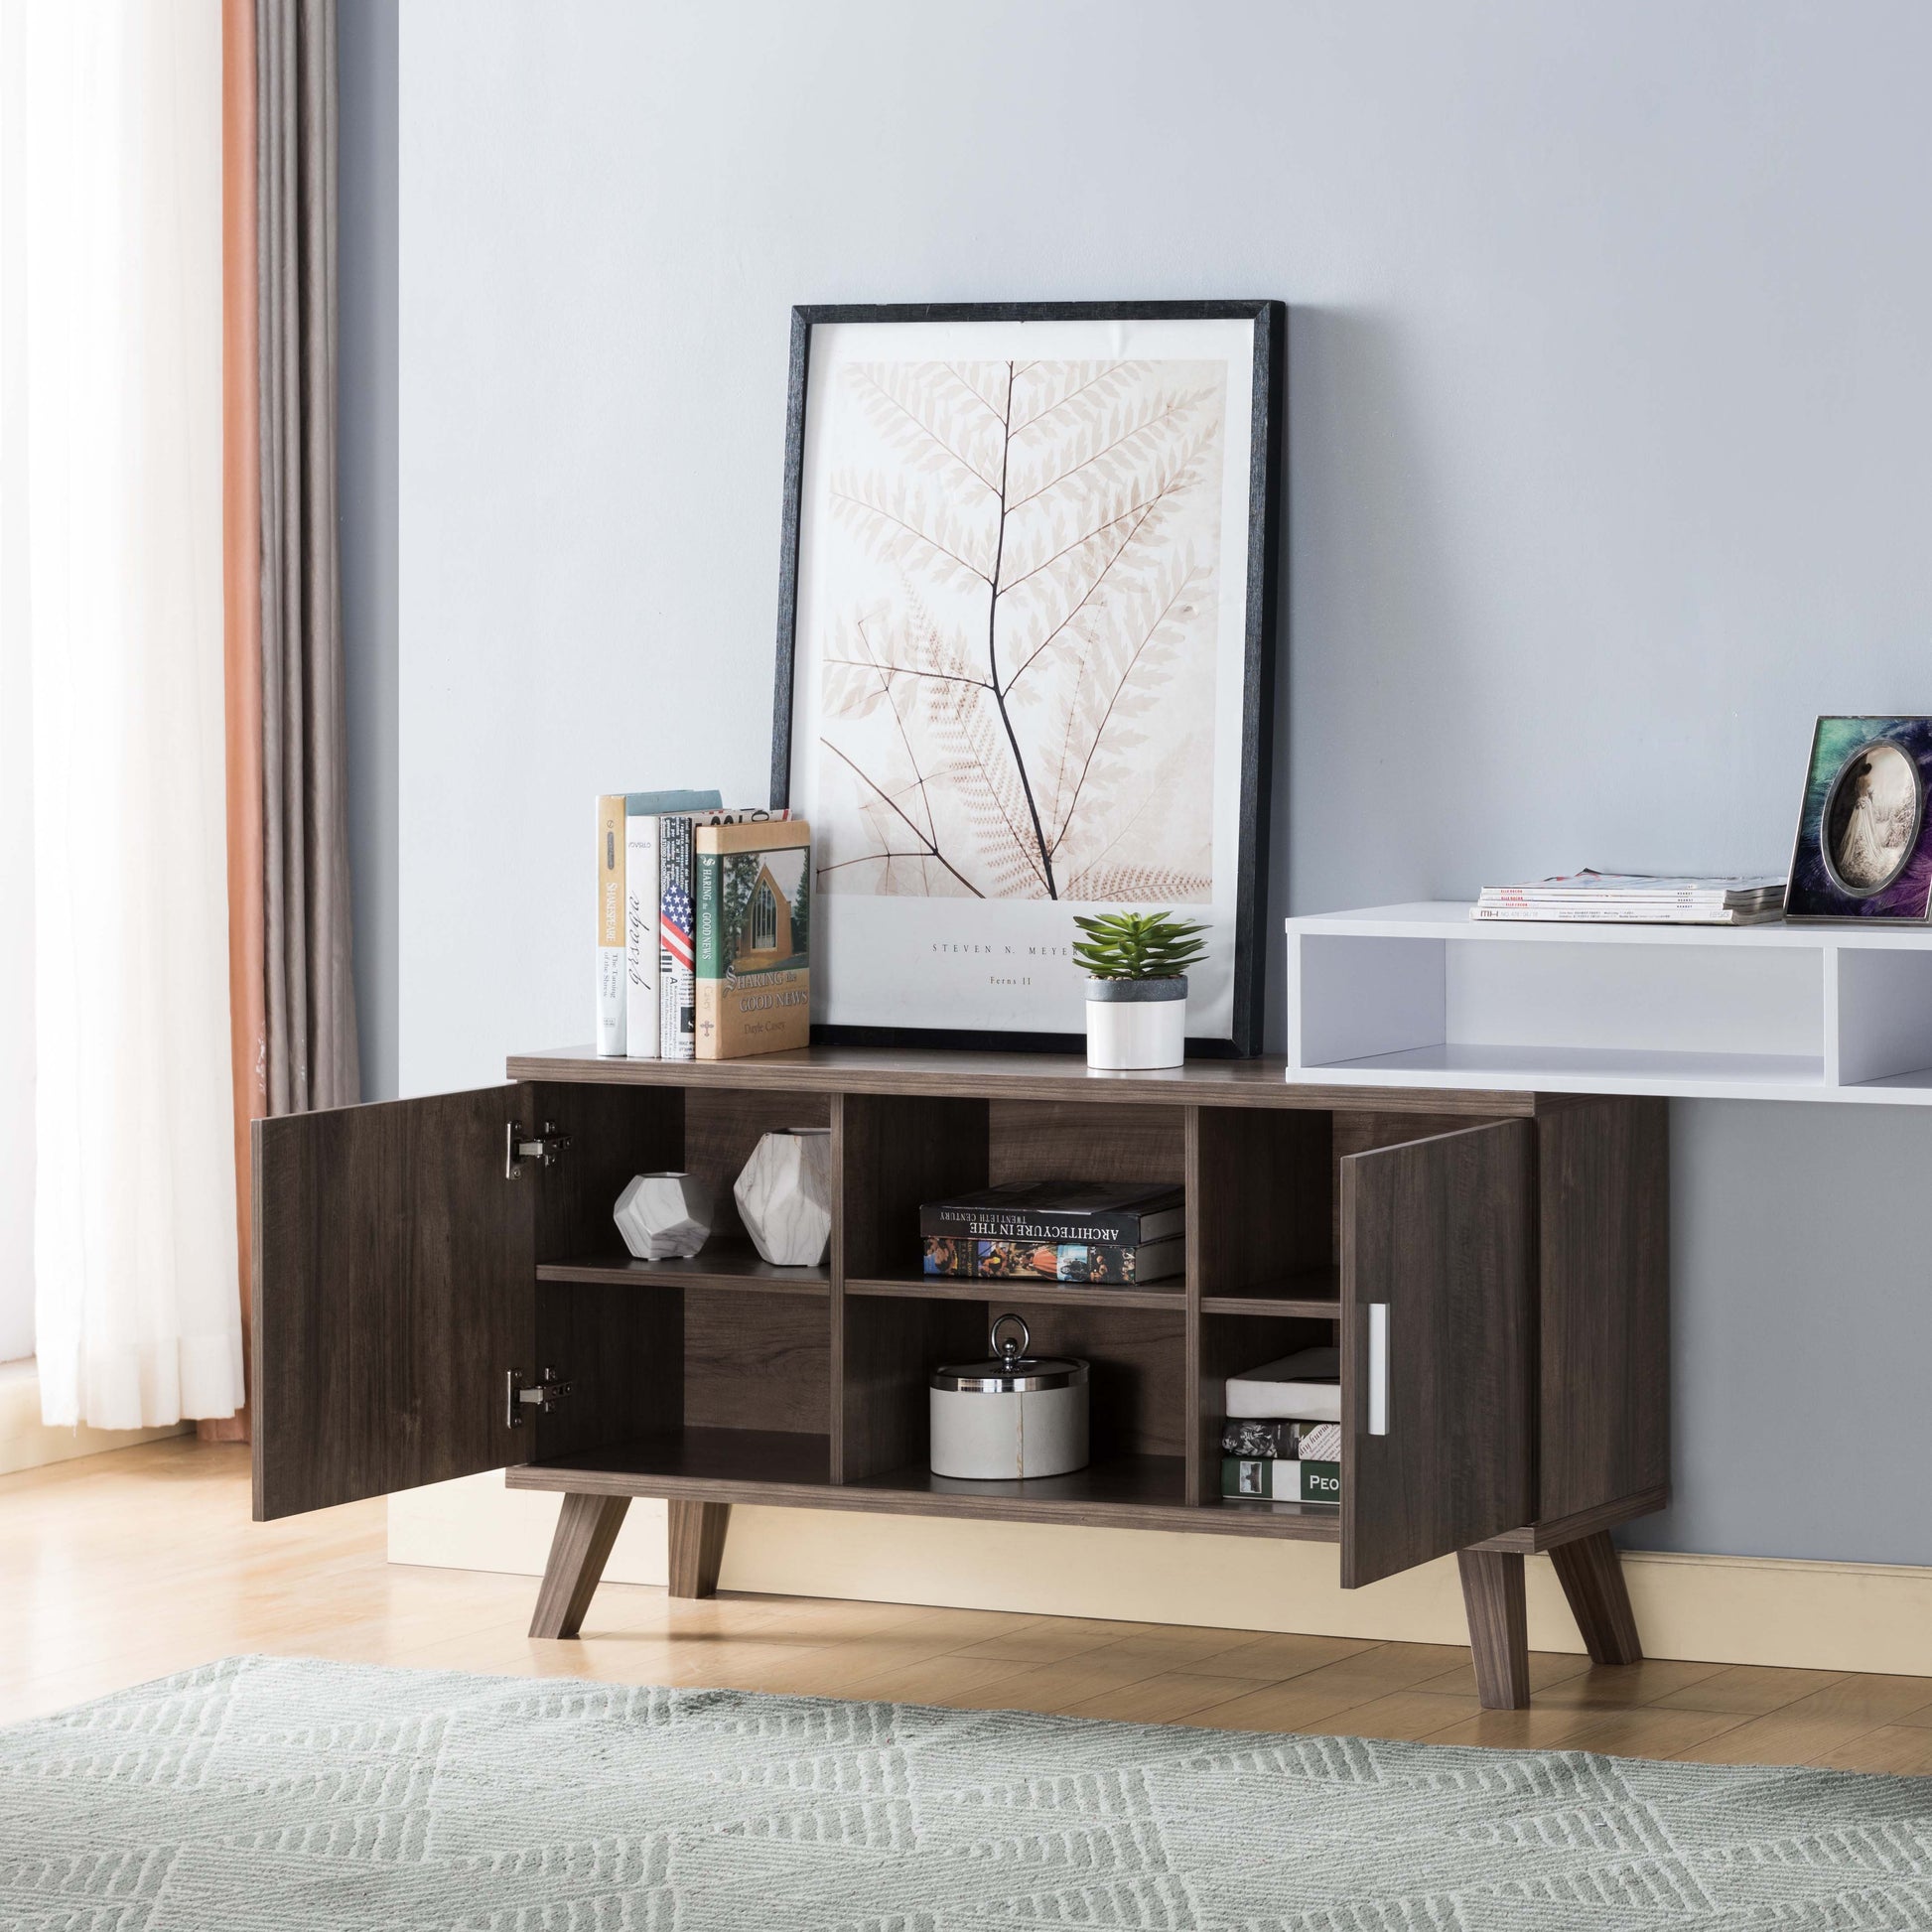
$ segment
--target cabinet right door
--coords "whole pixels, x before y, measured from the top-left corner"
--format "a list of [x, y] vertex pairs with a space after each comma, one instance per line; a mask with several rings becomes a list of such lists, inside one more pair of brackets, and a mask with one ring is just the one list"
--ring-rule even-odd
[[1534, 1128], [1528, 1120], [1512, 1119], [1363, 1152], [1340, 1161], [1341, 1337], [1343, 1467], [1341, 1582], [1345, 1587], [1364, 1585], [1523, 1525], [1532, 1517], [1532, 1297], [1534, 1289]]

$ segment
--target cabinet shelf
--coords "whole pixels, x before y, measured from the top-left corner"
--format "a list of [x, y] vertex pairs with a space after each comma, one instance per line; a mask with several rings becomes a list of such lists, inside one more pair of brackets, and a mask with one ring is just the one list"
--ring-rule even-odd
[[1178, 1309], [1184, 1306], [1184, 1285], [1179, 1278], [1148, 1286], [1072, 1285], [1025, 1277], [962, 1278], [909, 1275], [847, 1282], [848, 1296], [942, 1301], [977, 1302], [1010, 1301], [1035, 1306], [1092, 1307], [1148, 1310]]
[[793, 1492], [830, 1486], [830, 1438], [823, 1434], [699, 1427], [648, 1434], [592, 1450], [512, 1467], [507, 1471], [508, 1487], [675, 1497], [693, 1492], [724, 1495], [729, 1491]]
[[921, 1462], [868, 1478], [857, 1487], [897, 1499], [921, 1498], [931, 1504], [963, 1504], [963, 1514], [1011, 1514], [1025, 1510], [1047, 1518], [1095, 1521], [1117, 1515], [1134, 1516], [1151, 1509], [1185, 1509], [1185, 1457], [1174, 1455], [1132, 1453], [1097, 1458], [1081, 1469], [1056, 1476], [1007, 1480], [975, 1480], [937, 1475]]
[[1410, 1077], [1432, 1083], [1512, 1081], [1543, 1089], [1585, 1092], [1647, 1094], [1662, 1091], [1685, 1097], [1771, 1097], [1783, 1099], [1829, 1097], [1823, 1055], [1551, 1044], [1467, 1043], [1452, 1040], [1326, 1063], [1314, 1070], [1328, 1080], [1379, 1085]]
[[1311, 1318], [1334, 1320], [1340, 1316], [1339, 1270], [1332, 1266], [1298, 1271], [1271, 1281], [1262, 1281], [1202, 1297], [1200, 1310], [1206, 1314], [1257, 1315]]
[[1932, 929], [1874, 920], [1828, 924], [1778, 922], [1739, 928], [1646, 923], [1471, 920], [1466, 904], [1430, 902], [1288, 919], [1288, 1081], [1324, 1086], [1543, 1092], [1928, 1105], [1932, 1087]]
[[1245, 1519], [1255, 1528], [1277, 1535], [1304, 1537], [1309, 1540], [1340, 1540], [1340, 1505], [1333, 1503], [1305, 1503], [1259, 1499], [1220, 1498], [1201, 1504], [1202, 1514], [1217, 1513], [1226, 1521]]
[[1124, 1454], [1100, 1458], [1065, 1475], [1022, 1480], [972, 1481], [935, 1475], [922, 1463], [836, 1485], [821, 1472], [828, 1462], [826, 1437], [693, 1428], [508, 1469], [505, 1481], [515, 1489], [748, 1503], [1017, 1521], [1266, 1536], [1294, 1540], [1339, 1542], [1341, 1531], [1338, 1508], [1282, 1503], [1187, 1503], [1185, 1457], [1160, 1454]]
[[537, 1264], [536, 1275], [538, 1282], [688, 1288], [793, 1294], [824, 1299], [829, 1295], [830, 1277], [827, 1267], [778, 1266], [764, 1262], [749, 1240], [726, 1239], [710, 1241], [697, 1257], [644, 1262], [624, 1254], [592, 1254]]

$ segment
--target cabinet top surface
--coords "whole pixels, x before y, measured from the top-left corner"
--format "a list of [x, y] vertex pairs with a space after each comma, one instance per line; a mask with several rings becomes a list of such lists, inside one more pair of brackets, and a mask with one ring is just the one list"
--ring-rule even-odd
[[1392, 1109], [1449, 1114], [1528, 1115], [1539, 1110], [1535, 1092], [1449, 1088], [1437, 1090], [1392, 1082], [1384, 1095], [1356, 1084], [1328, 1085], [1302, 1073], [1291, 1075], [1284, 1057], [1188, 1061], [1179, 1067], [1129, 1072], [1090, 1069], [1079, 1057], [1060, 1054], [818, 1045], [723, 1062], [599, 1056], [587, 1045], [510, 1055], [505, 1066], [510, 1079], [628, 1084], [1126, 1103], [1290, 1108], [1360, 1108], [1382, 1104]]
[[1863, 921], [1772, 922], [1743, 926], [1601, 920], [1476, 920], [1463, 901], [1428, 901], [1290, 917], [1284, 922], [1287, 932], [1333, 936], [1435, 938], [1479, 941], [1516, 941], [1739, 948], [1803, 948], [1817, 950], [1839, 947], [1932, 951], [1932, 926], [1918, 923]]

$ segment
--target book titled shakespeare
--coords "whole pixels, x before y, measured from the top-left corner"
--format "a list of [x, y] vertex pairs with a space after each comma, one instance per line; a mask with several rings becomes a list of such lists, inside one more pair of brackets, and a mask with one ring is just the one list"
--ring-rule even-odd
[[727, 1059], [805, 1046], [809, 1040], [810, 828], [804, 820], [765, 820], [736, 823], [698, 823], [695, 832], [695, 1058]]
[[1101, 1244], [1138, 1249], [1181, 1235], [1184, 1225], [1183, 1189], [1176, 1185], [1143, 1182], [1112, 1183], [1052, 1178], [1002, 1183], [920, 1206], [921, 1236], [1000, 1242]]

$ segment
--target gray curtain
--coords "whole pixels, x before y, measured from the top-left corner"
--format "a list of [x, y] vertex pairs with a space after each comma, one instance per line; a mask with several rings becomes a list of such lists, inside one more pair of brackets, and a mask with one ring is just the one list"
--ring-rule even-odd
[[257, 177], [259, 325], [266, 1085], [268, 1112], [276, 1115], [353, 1103], [360, 1095], [352, 971], [346, 800], [346, 740], [337, 533], [337, 45], [335, 0], [256, 0]]

